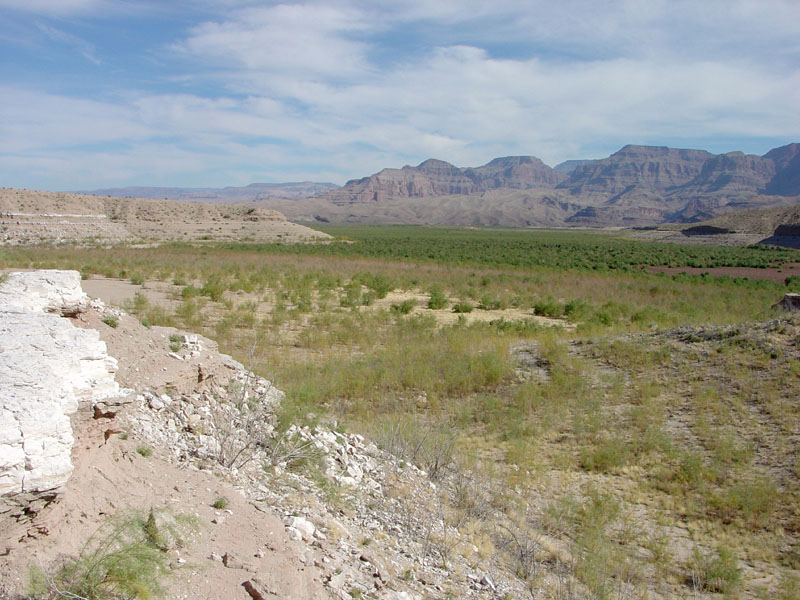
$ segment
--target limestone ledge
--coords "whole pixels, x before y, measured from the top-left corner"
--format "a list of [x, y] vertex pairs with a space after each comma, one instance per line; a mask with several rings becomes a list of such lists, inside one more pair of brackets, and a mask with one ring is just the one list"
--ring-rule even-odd
[[69, 416], [82, 407], [91, 407], [94, 403], [125, 394], [114, 380], [118, 362], [107, 354], [106, 347], [95, 330], [75, 328], [62, 314], [75, 314], [87, 308], [89, 300], [80, 287], [80, 274], [76, 271], [36, 271], [10, 273], [0, 284], [0, 513], [27, 499], [61, 492], [73, 469], [70, 457], [74, 440]]

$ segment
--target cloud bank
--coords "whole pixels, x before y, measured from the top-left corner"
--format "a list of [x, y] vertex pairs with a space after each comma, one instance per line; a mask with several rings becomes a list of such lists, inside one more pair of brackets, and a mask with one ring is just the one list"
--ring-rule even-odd
[[[70, 189], [116, 185], [238, 185], [255, 181], [330, 180], [338, 183], [376, 170], [437, 157], [462, 166], [482, 164], [498, 155], [533, 154], [552, 164], [568, 159], [605, 156], [625, 143], [654, 143], [704, 148], [716, 152], [738, 149], [758, 153], [800, 138], [800, 6], [795, 2], [544, 2], [296, 2], [275, 4], [229, 1], [175, 4], [171, 12], [147, 1], [130, 3], [125, 16], [101, 1], [79, 0], [61, 3], [38, 0], [27, 5], [43, 21], [31, 30], [40, 52], [55, 44], [72, 51], [74, 76], [58, 79], [59, 59], [22, 78], [13, 69], [0, 89], [5, 106], [0, 122], [1, 174], [6, 186]], [[106, 32], [133, 19], [148, 31], [146, 47], [135, 48], [130, 30], [116, 43]], [[9, 40], [25, 62], [37, 53]], [[75, 82], [80, 75], [88, 78], [85, 93]]]

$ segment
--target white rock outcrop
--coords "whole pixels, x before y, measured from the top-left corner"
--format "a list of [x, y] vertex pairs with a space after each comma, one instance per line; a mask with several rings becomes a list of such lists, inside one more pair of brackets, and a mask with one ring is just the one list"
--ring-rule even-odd
[[[95, 330], [77, 328], [59, 314], [76, 314], [88, 305], [88, 298], [80, 286], [80, 274], [75, 271], [36, 271], [11, 273], [0, 283], [0, 498], [54, 494], [62, 490], [73, 469], [70, 457], [74, 440], [69, 415], [80, 408], [122, 393], [114, 378], [117, 366], [116, 360], [106, 354], [106, 347]], [[0, 501], [0, 512], [8, 504]]]

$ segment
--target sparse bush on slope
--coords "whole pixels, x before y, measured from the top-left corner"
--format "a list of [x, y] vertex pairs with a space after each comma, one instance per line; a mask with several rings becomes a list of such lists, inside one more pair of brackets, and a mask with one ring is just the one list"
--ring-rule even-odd
[[53, 600], [64, 598], [87, 600], [147, 600], [160, 597], [163, 592], [163, 579], [167, 572], [168, 549], [183, 545], [181, 536], [192, 522], [184, 518], [176, 518], [165, 512], [157, 512], [152, 510], [148, 513], [133, 513], [114, 518], [102, 526], [86, 543], [77, 557], [65, 559], [50, 568], [34, 567], [30, 573], [29, 598], [33, 600]]

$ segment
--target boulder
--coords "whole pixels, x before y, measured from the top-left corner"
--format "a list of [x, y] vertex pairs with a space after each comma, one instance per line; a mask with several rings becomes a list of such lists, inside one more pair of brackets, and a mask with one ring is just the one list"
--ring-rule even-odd
[[785, 310], [796, 311], [800, 311], [800, 293], [787, 293], [781, 301], [772, 306], [775, 308], [781, 308]]
[[88, 299], [80, 288], [80, 275], [75, 271], [37, 271], [9, 274], [0, 284], [0, 513], [24, 505], [37, 497], [52, 496], [62, 491], [72, 471], [70, 456], [74, 440], [69, 416], [81, 407], [91, 407], [94, 403], [123, 393], [114, 380], [116, 360], [108, 356], [97, 331], [77, 328], [60, 314], [73, 314], [88, 307]]

